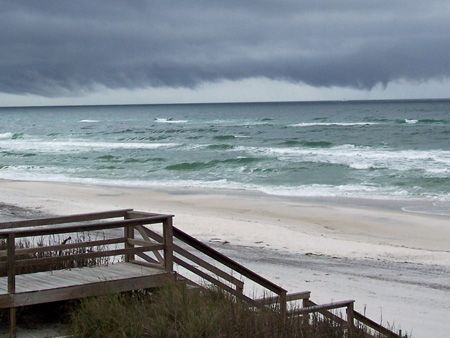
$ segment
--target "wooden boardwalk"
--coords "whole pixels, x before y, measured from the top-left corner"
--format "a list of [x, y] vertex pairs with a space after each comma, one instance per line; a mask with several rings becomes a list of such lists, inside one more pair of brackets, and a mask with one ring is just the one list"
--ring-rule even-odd
[[45, 300], [45, 302], [49, 302], [80, 298], [90, 296], [95, 296], [112, 292], [120, 292], [161, 286], [171, 276], [163, 268], [147, 267], [131, 263], [118, 263], [108, 266], [85, 267], [66, 270], [45, 271], [34, 273], [18, 275], [16, 278], [16, 291], [13, 300], [9, 295], [7, 288], [7, 277], [0, 277], [0, 308], [9, 308], [13, 306], [22, 306], [38, 304]]
[[[178, 280], [199, 287], [205, 283], [212, 284], [246, 303], [255, 309], [270, 305], [276, 307], [283, 316], [306, 316], [311, 312], [347, 326], [349, 333], [357, 326], [364, 326], [374, 333], [390, 337], [401, 337], [354, 310], [354, 300], [348, 300], [319, 305], [310, 300], [310, 291], [288, 294], [286, 290], [173, 226], [172, 221], [173, 216], [125, 209], [94, 213], [31, 220], [0, 223], [0, 309], [9, 309], [10, 321], [10, 337], [16, 337], [16, 309], [20, 307], [107, 294], [160, 287], [170, 280]], [[250, 296], [254, 291], [255, 284], [264, 290], [265, 298], [259, 299]], [[345, 308], [345, 317], [336, 316], [331, 310]], [[289, 302], [300, 302], [301, 308], [291, 312]], [[249, 281], [252, 289], [246, 291], [244, 287]]]

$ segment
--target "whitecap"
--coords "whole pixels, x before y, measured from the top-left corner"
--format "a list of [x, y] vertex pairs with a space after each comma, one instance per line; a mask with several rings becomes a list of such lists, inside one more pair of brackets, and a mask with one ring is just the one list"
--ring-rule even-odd
[[356, 126], [373, 125], [380, 124], [377, 122], [306, 122], [302, 123], [299, 123], [287, 125], [290, 127], [302, 127], [321, 126]]
[[414, 124], [418, 122], [418, 120], [414, 119], [405, 119], [404, 122], [410, 124]]
[[96, 120], [85, 119], [83, 120], [78, 121], [81, 123], [96, 123], [100, 122], [100, 120]]
[[450, 166], [450, 151], [444, 150], [403, 150], [357, 146], [350, 144], [347, 144], [329, 148], [303, 148], [297, 147], [289, 148], [267, 147], [252, 147], [240, 146], [233, 149], [253, 155], [275, 157], [282, 161], [328, 163], [333, 164], [344, 165], [354, 169], [361, 170], [384, 168], [401, 171], [416, 170], [424, 170], [432, 174], [437, 174], [441, 175], [449, 170]]
[[10, 139], [12, 138], [14, 134], [10, 132], [5, 132], [7, 133], [0, 133], [0, 139]]
[[160, 123], [178, 124], [179, 123], [186, 123], [189, 121], [187, 120], [175, 120], [171, 118], [157, 118], [156, 117], [155, 122]]
[[97, 150], [106, 149], [148, 149], [171, 148], [181, 145], [178, 143], [150, 143], [128, 142], [102, 142], [76, 141], [51, 141], [29, 140], [14, 140], [12, 141], [0, 141], [0, 146], [4, 149], [17, 150], [21, 151], [30, 150], [46, 153], [66, 153], [88, 151], [93, 149]]

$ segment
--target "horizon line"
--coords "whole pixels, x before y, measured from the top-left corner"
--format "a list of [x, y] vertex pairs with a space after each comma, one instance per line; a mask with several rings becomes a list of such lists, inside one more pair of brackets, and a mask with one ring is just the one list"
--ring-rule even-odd
[[183, 102], [161, 103], [128, 103], [106, 104], [71, 104], [63, 105], [59, 104], [51, 105], [30, 105], [18, 106], [14, 105], [8, 106], [0, 106], [0, 109], [7, 108], [37, 108], [60, 107], [62, 108], [67, 107], [97, 107], [120, 106], [143, 106], [188, 105], [222, 105], [231, 104], [229, 105], [238, 104], [283, 104], [300, 103], [307, 104], [330, 103], [360, 103], [364, 102], [368, 103], [385, 102], [403, 102], [408, 101], [412, 102], [427, 101], [450, 101], [450, 97], [446, 98], [430, 98], [386, 99], [352, 99], [330, 100], [298, 100], [275, 101], [242, 101], [220, 102]]

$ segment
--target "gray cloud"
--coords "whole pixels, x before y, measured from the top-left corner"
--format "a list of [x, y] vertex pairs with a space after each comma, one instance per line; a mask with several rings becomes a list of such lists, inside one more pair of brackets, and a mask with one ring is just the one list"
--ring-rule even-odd
[[150, 86], [192, 87], [207, 81], [226, 79], [234, 80], [252, 77], [264, 77], [306, 83], [315, 86], [343, 86], [359, 88], [370, 88], [377, 84], [399, 79], [424, 80], [450, 76], [450, 4], [446, 1], [303, 1], [297, 0], [199, 1], [125, 1], [64, 1], [58, 0], [0, 1], [0, 92], [57, 96], [89, 91], [98, 84], [111, 88], [134, 88]]

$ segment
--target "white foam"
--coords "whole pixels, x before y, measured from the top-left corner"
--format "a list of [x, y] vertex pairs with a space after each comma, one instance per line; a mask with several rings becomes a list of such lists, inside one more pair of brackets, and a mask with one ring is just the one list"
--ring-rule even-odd
[[81, 123], [96, 123], [100, 122], [100, 120], [96, 120], [85, 119], [83, 120], [78, 121]]
[[362, 170], [369, 169], [384, 168], [401, 171], [412, 170], [423, 170], [431, 173], [442, 174], [450, 170], [450, 151], [444, 150], [400, 150], [384, 148], [360, 147], [348, 144], [329, 148], [299, 148], [255, 147], [248, 147], [242, 146], [234, 148], [234, 150], [240, 151], [259, 156], [274, 156], [281, 160], [296, 162], [310, 162], [339, 164]]
[[287, 126], [294, 127], [301, 127], [320, 126], [358, 126], [369, 125], [373, 125], [380, 124], [377, 122], [304, 122], [306, 123], [301, 123], [291, 124]]
[[101, 142], [81, 141], [77, 140], [71, 141], [52, 141], [30, 140], [10, 140], [8, 141], [0, 141], [0, 148], [18, 151], [23, 151], [30, 150], [38, 152], [50, 153], [57, 152], [77, 152], [101, 149], [150, 149], [169, 148], [179, 146], [179, 143], [147, 143], [129, 142], [131, 143], [123, 142]]
[[189, 121], [187, 120], [174, 120], [170, 118], [157, 118], [156, 117], [155, 122], [160, 123], [166, 123], [173, 124], [186, 123]]
[[0, 133], [0, 139], [11, 139], [14, 134], [10, 132], [5, 132], [7, 133]]
[[405, 123], [411, 124], [415, 124], [419, 121], [415, 119], [405, 119], [405, 121], [404, 119]]

